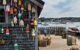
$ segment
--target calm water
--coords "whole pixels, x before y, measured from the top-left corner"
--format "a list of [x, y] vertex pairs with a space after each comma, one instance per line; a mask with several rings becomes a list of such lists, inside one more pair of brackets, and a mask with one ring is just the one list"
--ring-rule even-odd
[[58, 23], [52, 22], [43, 22], [42, 24], [38, 24], [38, 27], [67, 27], [65, 28], [71, 27], [75, 27], [79, 29], [80, 29], [80, 22], [68, 22], [65, 24]]

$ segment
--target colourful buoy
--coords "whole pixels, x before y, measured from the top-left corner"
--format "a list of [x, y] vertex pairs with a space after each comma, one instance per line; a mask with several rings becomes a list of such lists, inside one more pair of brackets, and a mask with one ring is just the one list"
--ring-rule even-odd
[[27, 23], [26, 32], [29, 33], [30, 31], [30, 29], [28, 24]]
[[17, 22], [17, 18], [16, 15], [13, 19], [14, 24], [18, 23]]
[[10, 32], [9, 28], [6, 28], [6, 35], [9, 35], [10, 33]]
[[24, 10], [24, 5], [22, 3], [21, 8], [22, 13]]
[[30, 28], [28, 24], [27, 23], [26, 31], [28, 39], [29, 38]]
[[20, 20], [19, 24], [20, 26], [24, 26], [24, 21], [22, 20]]
[[3, 5], [6, 5], [6, 0], [3, 0]]
[[36, 19], [34, 19], [34, 25], [35, 31], [37, 28], [38, 23]]
[[2, 33], [4, 33], [4, 29], [2, 27], [1, 32]]
[[14, 0], [14, 3], [17, 3], [17, 0]]
[[28, 7], [28, 11], [31, 11], [31, 4], [29, 2]]
[[6, 5], [6, 10], [5, 11], [9, 13], [10, 11], [10, 5]]
[[18, 5], [21, 5], [21, 2], [23, 1], [19, 0], [18, 1]]
[[14, 23], [12, 19], [11, 24], [11, 26], [14, 26]]
[[14, 49], [15, 50], [19, 50], [17, 42], [16, 44], [15, 42], [13, 50]]
[[36, 30], [32, 29], [32, 35], [34, 41], [35, 39], [35, 31]]

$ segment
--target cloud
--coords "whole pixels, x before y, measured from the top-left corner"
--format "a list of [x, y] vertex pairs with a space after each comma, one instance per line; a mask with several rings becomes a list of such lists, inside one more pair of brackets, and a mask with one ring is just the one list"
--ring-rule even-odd
[[80, 17], [80, 9], [79, 4], [80, 6], [80, 0], [43, 0], [46, 2], [43, 10], [40, 16], [40, 17], [44, 17], [51, 18], [49, 17], [53, 18], [57, 18], [58, 16], [58, 18], [63, 17]]

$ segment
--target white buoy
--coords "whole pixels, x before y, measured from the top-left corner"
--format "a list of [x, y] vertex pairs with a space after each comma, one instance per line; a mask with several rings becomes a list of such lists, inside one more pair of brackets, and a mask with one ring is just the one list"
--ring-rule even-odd
[[20, 20], [19, 24], [20, 26], [24, 26], [24, 21], [22, 20]]
[[16, 15], [13, 19], [14, 24], [18, 23], [17, 22], [17, 18]]
[[6, 5], [6, 11], [9, 12], [10, 10], [10, 5]]
[[6, 0], [3, 0], [3, 5], [6, 5]]

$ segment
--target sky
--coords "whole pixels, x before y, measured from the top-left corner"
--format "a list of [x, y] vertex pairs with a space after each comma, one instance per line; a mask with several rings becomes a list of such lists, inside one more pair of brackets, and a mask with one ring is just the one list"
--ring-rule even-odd
[[80, 5], [79, 7], [80, 3], [80, 0], [42, 0], [46, 3], [45, 4], [41, 13], [40, 17], [51, 18], [55, 18], [68, 17], [80, 17]]

